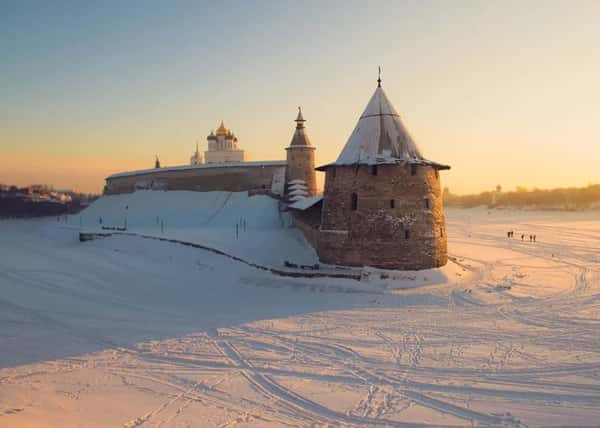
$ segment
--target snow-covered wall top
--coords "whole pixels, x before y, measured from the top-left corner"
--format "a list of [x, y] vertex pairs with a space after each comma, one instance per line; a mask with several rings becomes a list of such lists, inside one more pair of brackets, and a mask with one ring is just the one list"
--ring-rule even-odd
[[399, 115], [389, 100], [381, 87], [377, 87], [346, 144], [335, 162], [318, 168], [323, 170], [325, 166], [336, 165], [371, 164], [383, 164], [403, 162], [407, 162], [430, 165], [442, 169], [449, 167], [429, 161], [422, 156], [417, 146], [402, 122]]
[[236, 162], [218, 163], [194, 165], [188, 165], [168, 167], [147, 169], [117, 173], [108, 176], [107, 179], [130, 176], [140, 175], [158, 172], [177, 171], [197, 169], [222, 168], [245, 167], [277, 166], [287, 166], [287, 161], [283, 160], [279, 160], [277, 161], [264, 161], [242, 162]]

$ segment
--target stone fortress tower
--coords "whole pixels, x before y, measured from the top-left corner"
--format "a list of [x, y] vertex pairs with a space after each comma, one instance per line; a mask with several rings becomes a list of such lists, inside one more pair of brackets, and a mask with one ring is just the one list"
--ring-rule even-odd
[[296, 124], [296, 128], [290, 144], [286, 149], [287, 157], [287, 164], [285, 181], [286, 185], [285, 194], [292, 200], [296, 200], [305, 197], [314, 196], [317, 192], [315, 165], [315, 148], [311, 143], [305, 128], [305, 121], [300, 107], [298, 107], [298, 114], [295, 120]]
[[[299, 107], [291, 143], [286, 148], [286, 160], [248, 162], [238, 143], [238, 139], [223, 123], [207, 137], [209, 149], [204, 152], [204, 163], [198, 146], [188, 165], [162, 167], [158, 161], [153, 169], [120, 172], [106, 178], [105, 194], [131, 193], [140, 190], [168, 190], [248, 192], [254, 194], [267, 194], [286, 201], [294, 222], [316, 250], [321, 261], [325, 263], [350, 266], [369, 266], [388, 269], [417, 270], [444, 266], [447, 262], [447, 239], [439, 171], [451, 167], [425, 159], [419, 150], [384, 91], [379, 77], [376, 89], [337, 160], [315, 169], [315, 148], [308, 137], [302, 112]], [[317, 195], [316, 170], [325, 172], [324, 195]]]
[[377, 88], [338, 158], [335, 162], [316, 168], [326, 173], [318, 243], [319, 258], [326, 263], [353, 266], [370, 266], [389, 269], [416, 270], [444, 266], [447, 262], [447, 247], [445, 223], [439, 172], [451, 167], [427, 160], [423, 157], [382, 88], [380, 77]]

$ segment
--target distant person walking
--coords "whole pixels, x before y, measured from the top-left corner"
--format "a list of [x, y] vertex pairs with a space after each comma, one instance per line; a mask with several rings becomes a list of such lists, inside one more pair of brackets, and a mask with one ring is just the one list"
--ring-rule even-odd
[[536, 242], [536, 236], [534, 233], [533, 237], [533, 241]]
[[524, 240], [525, 234], [522, 234], [521, 236], [522, 242]]

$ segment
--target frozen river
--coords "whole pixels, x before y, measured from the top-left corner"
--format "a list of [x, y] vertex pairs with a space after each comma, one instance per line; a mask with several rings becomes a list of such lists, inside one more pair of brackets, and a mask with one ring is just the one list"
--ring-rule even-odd
[[[600, 223], [598, 213], [552, 213], [474, 210], [447, 210], [450, 264], [442, 273], [429, 272], [431, 279], [393, 273], [385, 284], [345, 280], [280, 278], [212, 253], [168, 243], [123, 236], [78, 243], [77, 228], [54, 222], [0, 222], [0, 427], [121, 426], [125, 427], [394, 426], [432, 425], [597, 426], [600, 419]], [[425, 280], [429, 285], [400, 291], [393, 283]], [[515, 238], [507, 239], [506, 231], [515, 230]], [[529, 242], [529, 234], [536, 234], [537, 242]], [[242, 251], [252, 253], [247, 242]], [[230, 237], [227, 246], [236, 250]]]

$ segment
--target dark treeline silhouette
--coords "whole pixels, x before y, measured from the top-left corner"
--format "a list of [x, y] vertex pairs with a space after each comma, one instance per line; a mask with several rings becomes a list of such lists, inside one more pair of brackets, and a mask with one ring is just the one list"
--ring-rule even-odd
[[467, 208], [481, 206], [492, 207], [523, 208], [550, 210], [580, 210], [600, 208], [600, 184], [594, 184], [586, 187], [576, 188], [537, 189], [529, 190], [523, 187], [518, 187], [513, 191], [503, 191], [499, 185], [495, 190], [469, 195], [453, 195], [448, 188], [444, 189], [443, 197], [445, 205], [451, 207], [462, 207]]
[[12, 185], [6, 185], [0, 184], [0, 218], [22, 218], [52, 216], [77, 213], [98, 197], [94, 195], [83, 194], [71, 191], [58, 191], [47, 185], [33, 185], [25, 187], [19, 187]]
[[[35, 202], [18, 198], [4, 198], [0, 200], [0, 218], [24, 218], [50, 216], [57, 216], [70, 213], [71, 204], [64, 204], [48, 201]], [[77, 213], [77, 210], [72, 211]]]

